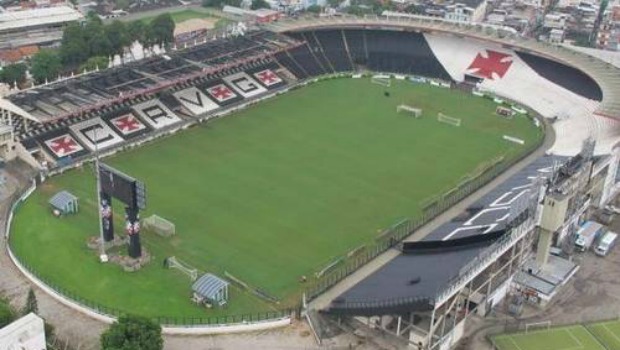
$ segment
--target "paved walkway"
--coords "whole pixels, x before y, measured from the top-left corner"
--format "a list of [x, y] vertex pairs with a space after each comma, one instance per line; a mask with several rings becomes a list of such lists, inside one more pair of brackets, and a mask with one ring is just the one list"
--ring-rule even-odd
[[[39, 310], [39, 314], [55, 327], [59, 340], [68, 341], [73, 349], [98, 349], [99, 335], [105, 329], [105, 325], [67, 307], [57, 301], [45, 293], [35, 288]], [[0, 247], [2, 254], [0, 254], [0, 293], [8, 299], [15, 310], [21, 309], [25, 303], [26, 296], [31, 285], [13, 264], [6, 251], [5, 227], [6, 223], [5, 219], [10, 205], [9, 200], [11, 195], [16, 192], [18, 188], [26, 188], [25, 174], [26, 170], [23, 165], [18, 164], [16, 169], [12, 169], [7, 176], [7, 183], [0, 196], [0, 211], [1, 215], [0, 224], [0, 232], [1, 236]]]

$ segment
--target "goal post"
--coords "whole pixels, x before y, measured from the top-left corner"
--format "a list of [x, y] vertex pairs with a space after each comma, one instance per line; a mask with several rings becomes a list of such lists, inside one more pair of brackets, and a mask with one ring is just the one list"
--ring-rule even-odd
[[169, 268], [174, 268], [182, 272], [188, 276], [193, 281], [195, 281], [198, 277], [198, 270], [194, 268], [190, 267], [191, 266], [178, 260], [175, 256], [172, 256], [165, 259], [165, 266]]
[[525, 326], [525, 333], [528, 333], [533, 331], [548, 330], [550, 329], [551, 325], [551, 321], [549, 320], [547, 321], [531, 323], [526, 323]]
[[390, 87], [391, 85], [391, 77], [388, 75], [373, 75], [371, 78], [371, 82], [375, 84], [381, 85], [385, 87]]
[[448, 116], [440, 112], [437, 116], [437, 120], [440, 122], [448, 124], [459, 127], [460, 125], [461, 127], [461, 119]]
[[422, 109], [417, 108], [412, 106], [401, 104], [396, 107], [397, 114], [398, 113], [404, 112], [412, 115], [416, 118], [417, 118], [421, 117], [422, 113]]
[[143, 225], [145, 230], [153, 231], [155, 233], [161, 236], [168, 237], [176, 234], [175, 224], [170, 221], [156, 215], [151, 215], [151, 216], [143, 220]]

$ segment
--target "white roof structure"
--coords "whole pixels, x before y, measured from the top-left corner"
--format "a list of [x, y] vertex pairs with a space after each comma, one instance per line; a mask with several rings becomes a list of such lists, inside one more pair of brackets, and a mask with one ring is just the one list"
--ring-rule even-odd
[[18, 11], [13, 11], [0, 13], [0, 32], [32, 27], [55, 24], [81, 20], [84, 18], [83, 14], [76, 10], [68, 6], [56, 6], [58, 7], [43, 8]]
[[571, 67], [576, 67], [598, 83], [603, 93], [603, 99], [594, 113], [600, 116], [620, 120], [620, 70], [612, 65], [589, 55], [571, 50], [558, 45], [553, 45], [522, 37], [503, 27], [492, 26], [483, 24], [470, 24], [454, 23], [440, 19], [414, 15], [404, 16], [397, 14], [393, 16], [373, 16], [358, 17], [348, 16], [324, 18], [300, 18], [296, 20], [284, 20], [269, 24], [264, 26], [276, 32], [282, 32], [311, 29], [329, 28], [334, 26], [346, 28], [364, 28], [368, 27], [391, 28], [408, 28], [420, 31], [443, 33], [466, 36], [471, 38], [495, 43], [527, 52], [559, 62]]
[[9, 112], [13, 114], [19, 115], [25, 119], [30, 120], [36, 122], [40, 122], [40, 120], [32, 116], [27, 112], [18, 106], [17, 106], [10, 101], [4, 98], [0, 98], [0, 110], [4, 110]]
[[15, 349], [34, 350], [47, 350], [44, 327], [44, 322], [40, 317], [33, 313], [27, 315], [0, 329], [0, 350], [11, 350]]

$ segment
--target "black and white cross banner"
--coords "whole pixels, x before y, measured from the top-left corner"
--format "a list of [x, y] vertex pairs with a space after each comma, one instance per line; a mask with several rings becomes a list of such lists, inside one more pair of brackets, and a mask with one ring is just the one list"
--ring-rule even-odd
[[247, 74], [243, 72], [241, 72], [222, 78], [226, 83], [245, 98], [252, 97], [267, 91], [265, 88]]
[[282, 83], [283, 81], [278, 75], [271, 70], [270, 69], [267, 69], [263, 70], [253, 74], [264, 86], [269, 87]]
[[190, 87], [190, 88], [179, 91], [173, 94], [176, 99], [186, 108], [194, 115], [199, 115], [218, 108], [220, 106], [214, 102], [210, 99], [201, 91], [195, 87]]
[[180, 122], [182, 120], [171, 111], [162, 103], [157, 98], [149, 101], [132, 106], [132, 108], [147, 124], [156, 129], [160, 129], [167, 126]]
[[98, 148], [99, 150], [114, 146], [124, 141], [125, 140], [116, 133], [100, 118], [94, 118], [72, 125], [69, 127], [79, 141], [92, 151], [94, 151]]
[[125, 138], [130, 138], [144, 133], [149, 131], [146, 125], [130, 112], [128, 112], [112, 118], [108, 119], [111, 124], [116, 130], [119, 133]]
[[86, 153], [83, 146], [77, 141], [65, 130], [64, 132], [59, 135], [55, 135], [48, 139], [44, 139], [42, 142], [55, 158], [59, 158], [71, 156], [76, 156], [83, 153]]

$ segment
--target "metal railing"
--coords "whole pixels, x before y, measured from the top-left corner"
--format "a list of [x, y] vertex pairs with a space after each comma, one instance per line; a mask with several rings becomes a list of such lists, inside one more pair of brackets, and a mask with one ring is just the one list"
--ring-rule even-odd
[[[9, 198], [11, 205], [5, 214], [5, 236], [7, 240], [6, 248], [10, 255], [15, 259], [18, 264], [40, 282], [64, 299], [100, 315], [111, 318], [117, 318], [128, 313], [127, 311], [117, 308], [108, 306], [81, 296], [77, 293], [65, 288], [45, 277], [32, 266], [24, 261], [19, 259], [18, 255], [14, 254], [10, 247], [10, 235], [11, 225], [14, 213], [18, 211], [20, 206], [37, 188], [36, 183], [33, 179], [29, 187], [20, 189]], [[293, 309], [285, 308], [280, 310], [232, 315], [207, 316], [203, 317], [165, 316], [152, 317], [153, 320], [163, 325], [176, 326], [196, 327], [201, 326], [222, 326], [234, 324], [248, 324], [262, 322], [273, 321], [291, 317], [294, 313]]]
[[[371, 244], [366, 246], [363, 250], [351, 258], [344, 258], [343, 263], [336, 267], [330, 272], [326, 273], [305, 291], [308, 301], [312, 300], [352, 274], [367, 263], [393, 247], [420, 228], [453, 206], [490, 182], [538, 149], [544, 142], [544, 137], [540, 137], [534, 142], [526, 146], [526, 150], [519, 155], [509, 159], [503, 159], [484, 171], [476, 177], [462, 184], [457, 188], [449, 191], [447, 195], [442, 196], [427, 206], [420, 217], [405, 220], [387, 230]], [[541, 124], [544, 132], [544, 123]]]

